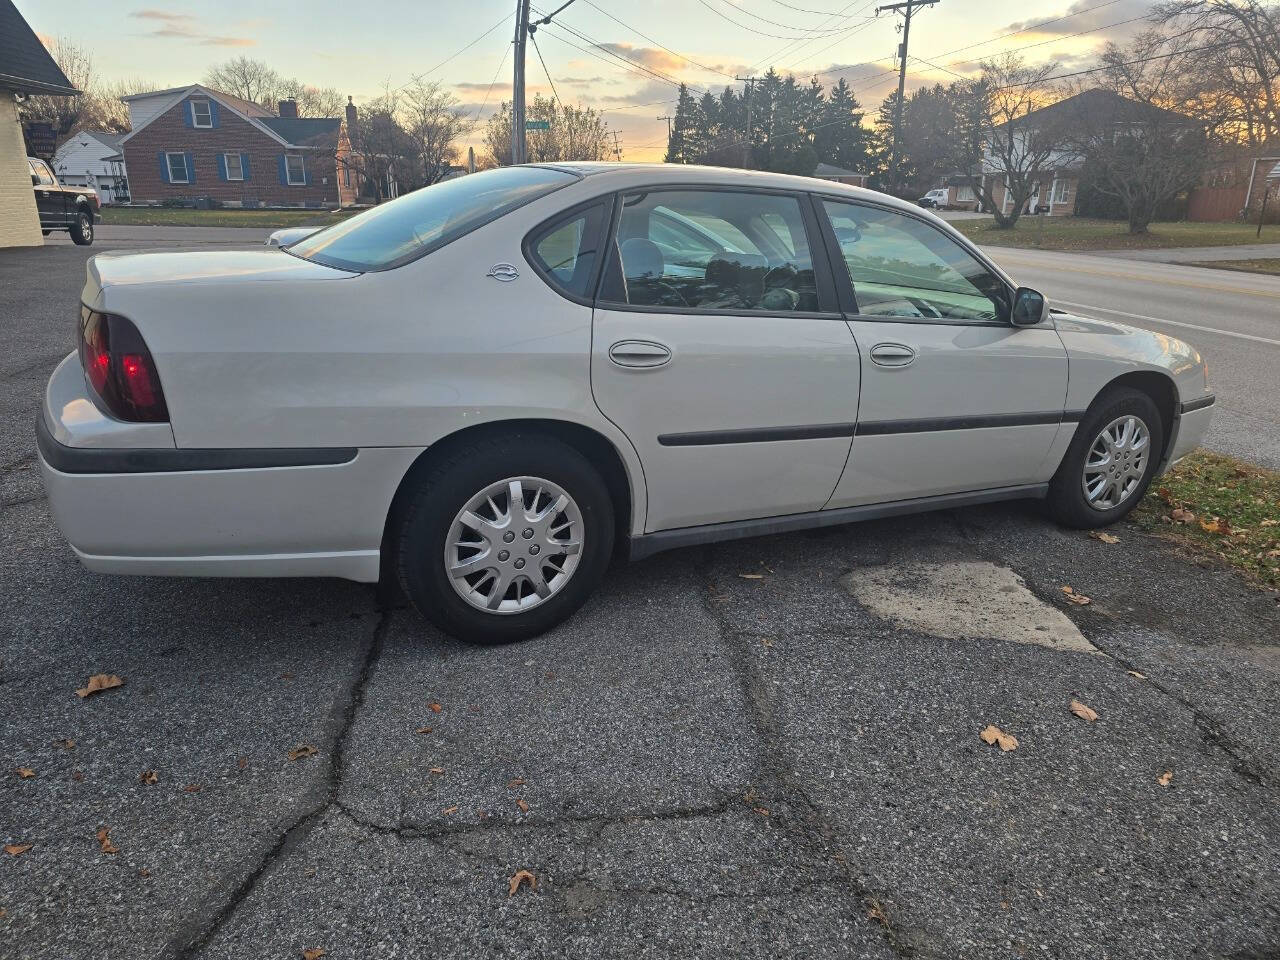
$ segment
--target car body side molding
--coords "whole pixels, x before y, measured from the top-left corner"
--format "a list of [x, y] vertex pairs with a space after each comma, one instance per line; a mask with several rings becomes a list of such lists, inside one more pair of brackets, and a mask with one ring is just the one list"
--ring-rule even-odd
[[660, 531], [629, 538], [629, 560], [639, 560], [667, 550], [702, 544], [735, 540], [845, 524], [867, 520], [1018, 499], [1043, 499], [1048, 493], [1048, 483], [1038, 483], [856, 506], [781, 516], [720, 523]]
[[352, 447], [297, 448], [83, 448], [64, 445], [53, 438], [42, 412], [37, 415], [37, 446], [46, 463], [57, 472], [75, 474], [115, 474], [180, 472], [334, 465], [352, 462], [356, 457], [359, 449]]
[[1181, 403], [1181, 412], [1186, 413], [1205, 408], [1215, 403], [1215, 395], [1211, 394], [1199, 398]]

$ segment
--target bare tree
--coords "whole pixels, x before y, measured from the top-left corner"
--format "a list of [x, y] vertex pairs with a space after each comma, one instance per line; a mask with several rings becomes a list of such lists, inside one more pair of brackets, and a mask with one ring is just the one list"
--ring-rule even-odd
[[94, 80], [92, 58], [89, 52], [64, 36], [59, 36], [49, 46], [49, 53], [74, 87], [82, 93], [77, 96], [34, 95], [27, 97], [21, 105], [20, 112], [24, 122], [46, 123], [52, 126], [59, 144], [74, 132], [83, 127], [89, 113], [90, 99], [89, 92]]
[[336, 88], [330, 87], [321, 88], [305, 84], [293, 79], [282, 80], [275, 94], [278, 102], [267, 105], [273, 108], [277, 106], [279, 100], [292, 99], [296, 102], [299, 117], [341, 118], [346, 101], [346, 96]]
[[[982, 151], [974, 150], [972, 143], [958, 144], [957, 164], [969, 174], [982, 199], [984, 208], [993, 211], [997, 228], [1013, 228], [1044, 175], [1064, 160], [1068, 146], [1063, 126], [1052, 116], [1037, 118], [1028, 116], [1061, 97], [1049, 79], [1058, 66], [1056, 62], [1031, 66], [1015, 53], [1006, 53], [982, 62], [981, 78], [955, 93], [958, 112], [982, 140]], [[994, 187], [1002, 181], [1013, 205], [1007, 215], [994, 197]]]
[[388, 189], [391, 180], [410, 189], [423, 185], [415, 161], [418, 145], [401, 124], [403, 105], [399, 91], [388, 84], [382, 95], [361, 105], [358, 122], [348, 132], [352, 151], [346, 162], [354, 171], [362, 186], [369, 190], [377, 203], [389, 198]]
[[[617, 158], [613, 138], [601, 114], [592, 108], [561, 103], [537, 95], [527, 109], [527, 119], [535, 121], [548, 121], [548, 130], [527, 131], [528, 160], [532, 162], [611, 160]], [[510, 102], [504, 102], [498, 111], [490, 117], [486, 128], [484, 140], [490, 158], [499, 166], [511, 164], [512, 111]]]
[[426, 185], [430, 185], [442, 179], [458, 152], [458, 140], [470, 130], [472, 124], [465, 112], [459, 109], [457, 99], [435, 82], [428, 82], [418, 79], [403, 91], [403, 113], [406, 132], [414, 141], [418, 159], [421, 163]]
[[1144, 234], [1161, 204], [1198, 183], [1213, 159], [1214, 134], [1224, 118], [1201, 113], [1199, 117], [1188, 115], [1205, 109], [1194, 53], [1187, 53], [1180, 37], [1152, 30], [1140, 34], [1126, 48], [1109, 43], [1101, 57], [1102, 72], [1095, 85], [1115, 95], [1109, 107], [1094, 97], [1080, 97], [1070, 102], [1079, 106], [1071, 111], [1071, 140], [1085, 161], [1093, 189], [1120, 202], [1126, 211], [1130, 234]]
[[275, 107], [282, 89], [286, 81], [265, 62], [244, 56], [239, 56], [209, 68], [204, 77], [204, 84], [209, 87], [269, 108]]
[[1240, 142], [1252, 147], [1280, 141], [1280, 4], [1251, 0], [1163, 0], [1152, 13], [1157, 22], [1175, 27], [1183, 49], [1197, 48], [1195, 61], [1185, 64], [1197, 74], [1213, 79], [1207, 86], [1219, 108], [1229, 106], [1231, 123], [1224, 131]]

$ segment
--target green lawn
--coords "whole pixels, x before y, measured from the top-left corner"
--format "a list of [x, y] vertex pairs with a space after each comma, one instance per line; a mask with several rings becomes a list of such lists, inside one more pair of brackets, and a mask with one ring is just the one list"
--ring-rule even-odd
[[323, 226], [345, 219], [358, 211], [346, 210], [335, 213], [324, 210], [254, 210], [232, 209], [199, 210], [183, 208], [145, 207], [121, 207], [109, 206], [102, 209], [102, 223], [108, 225], [172, 226], [251, 227], [270, 229], [299, 226]]
[[1272, 259], [1255, 259], [1216, 261], [1192, 262], [1187, 265], [1243, 272], [1280, 275], [1280, 259], [1270, 258]]
[[1013, 229], [998, 230], [991, 219], [955, 221], [952, 225], [980, 245], [1065, 250], [1136, 249], [1218, 246], [1265, 242], [1280, 242], [1280, 226], [1264, 225], [1260, 239], [1256, 236], [1257, 224], [1177, 222], [1153, 223], [1146, 234], [1130, 235], [1124, 222], [1072, 217], [1044, 217], [1043, 230], [1038, 217], [1021, 217]]

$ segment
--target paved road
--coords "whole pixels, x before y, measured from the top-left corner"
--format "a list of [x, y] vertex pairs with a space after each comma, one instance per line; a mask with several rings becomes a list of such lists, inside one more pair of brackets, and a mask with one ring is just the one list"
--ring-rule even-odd
[[1110, 255], [1084, 255], [990, 247], [986, 251], [1018, 281], [1042, 290], [1063, 308], [1152, 329], [1184, 339], [1196, 346], [1207, 358], [1218, 402], [1207, 446], [1280, 470], [1280, 289], [1280, 277], [1267, 276], [1158, 263], [1138, 263]]
[[[1127, 526], [1113, 546], [1054, 526], [1018, 504], [669, 553], [611, 572], [600, 595], [564, 628], [520, 646], [475, 650], [445, 639], [397, 603], [379, 608], [371, 588], [337, 581], [172, 580], [98, 577], [80, 569], [53, 526], [33, 464], [31, 417], [48, 372], [68, 348], [85, 250], [0, 251], [0, 755], [0, 842], [31, 849], [0, 856], [0, 956], [28, 958], [298, 958], [305, 947], [325, 947], [328, 957], [642, 957], [1073, 958], [1273, 958], [1280, 937], [1280, 604], [1226, 572], [1200, 567]], [[126, 685], [82, 701], [73, 692], [98, 671], [120, 674]], [[990, 723], [1019, 739], [1007, 754], [977, 736]], [[540, 882], [509, 897], [509, 879], [524, 868]], [[1092, 724], [1068, 712], [1074, 698], [1101, 714]], [[1087, 608], [1064, 603], [1062, 585], [1094, 598]]]

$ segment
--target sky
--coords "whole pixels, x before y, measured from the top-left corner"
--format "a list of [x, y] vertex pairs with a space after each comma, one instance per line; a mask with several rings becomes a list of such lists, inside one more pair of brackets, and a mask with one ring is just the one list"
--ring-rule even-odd
[[[512, 93], [511, 45], [516, 0], [402, 0], [281, 2], [276, 0], [165, 3], [154, 0], [17, 0], [17, 7], [42, 38], [64, 36], [90, 51], [96, 75], [110, 79], [138, 78], [166, 87], [198, 82], [210, 66], [241, 54], [264, 60], [285, 76], [352, 95], [357, 103], [418, 77], [441, 82], [479, 122], [467, 142], [479, 144], [483, 121]], [[738, 84], [732, 77], [763, 73], [771, 66], [805, 80], [815, 74], [828, 86], [844, 76], [870, 114], [896, 84], [895, 54], [901, 17], [889, 11], [876, 15], [877, 0], [575, 0], [535, 35], [546, 69], [531, 45], [526, 66], [528, 94], [550, 95], [549, 75], [561, 100], [596, 107], [618, 136], [625, 160], [660, 160], [666, 145], [666, 121], [658, 118], [673, 111], [677, 82], [686, 82], [695, 94]], [[909, 43], [908, 89], [974, 73], [981, 58], [1016, 47], [1030, 62], [1059, 61], [1064, 71], [1089, 65], [1108, 40], [1123, 42], [1140, 28], [1150, 0], [944, 0], [915, 12]], [[564, 0], [533, 0], [536, 11], [552, 12]]]

